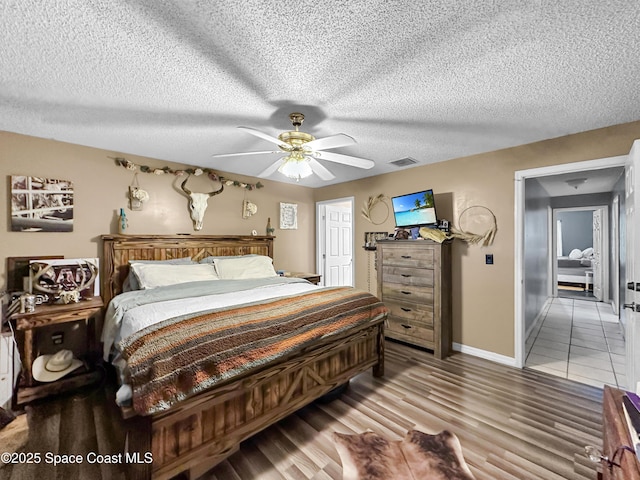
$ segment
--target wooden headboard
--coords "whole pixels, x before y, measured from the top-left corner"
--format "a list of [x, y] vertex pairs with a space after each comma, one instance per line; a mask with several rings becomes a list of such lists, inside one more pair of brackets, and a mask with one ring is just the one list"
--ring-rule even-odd
[[102, 295], [105, 305], [116, 295], [122, 292], [122, 286], [128, 274], [130, 260], [162, 260], [189, 257], [196, 261], [209, 256], [230, 256], [252, 254], [266, 255], [273, 258], [273, 236], [189, 235], [103, 235], [102, 281], [101, 287]]

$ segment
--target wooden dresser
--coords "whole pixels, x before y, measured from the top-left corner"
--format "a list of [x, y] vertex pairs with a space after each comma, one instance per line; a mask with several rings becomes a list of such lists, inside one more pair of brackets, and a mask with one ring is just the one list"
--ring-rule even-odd
[[606, 462], [602, 462], [602, 474], [597, 477], [606, 480], [640, 480], [640, 462], [632, 452], [620, 450], [616, 453], [621, 445], [632, 445], [622, 407], [623, 390], [605, 386], [603, 400], [603, 454], [612, 460], [615, 454], [615, 462], [621, 466], [609, 467]]
[[394, 339], [432, 350], [437, 358], [443, 358], [450, 354], [451, 346], [451, 242], [439, 243], [428, 240], [382, 240], [377, 243], [377, 261], [378, 295], [389, 309], [388, 324], [385, 329], [385, 336]]

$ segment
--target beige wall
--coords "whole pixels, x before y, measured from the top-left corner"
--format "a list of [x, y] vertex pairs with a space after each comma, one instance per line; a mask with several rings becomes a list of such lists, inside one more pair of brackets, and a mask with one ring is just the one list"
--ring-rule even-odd
[[[315, 201], [355, 196], [355, 265], [356, 287], [368, 289], [367, 262], [375, 276], [371, 255], [360, 248], [365, 231], [392, 231], [395, 224], [391, 215], [382, 225], [375, 226], [360, 217], [360, 209], [369, 196], [382, 193], [390, 197], [433, 187], [439, 216], [456, 223], [460, 213], [469, 206], [482, 205], [491, 209], [497, 217], [498, 231], [494, 244], [485, 248], [456, 241], [453, 248], [453, 325], [455, 342], [508, 356], [514, 356], [514, 172], [518, 170], [627, 154], [634, 139], [640, 138], [640, 121], [494, 152], [448, 161], [314, 190], [298, 186], [262, 180], [266, 188], [247, 193], [247, 197], [259, 206], [259, 213], [247, 221], [240, 218], [244, 190], [231, 187], [211, 200], [202, 234], [249, 234], [253, 228], [263, 234], [268, 216], [276, 230], [275, 262], [278, 269], [315, 271]], [[123, 156], [136, 163], [160, 167], [165, 165], [182, 168], [166, 162], [4, 132], [0, 132], [0, 172], [6, 179], [0, 185], [0, 198], [6, 199], [6, 207], [0, 211], [0, 220], [5, 226], [0, 232], [0, 281], [5, 282], [6, 256], [61, 254], [67, 257], [100, 256], [99, 235], [116, 232], [116, 212], [126, 205], [126, 193], [133, 176], [131, 172], [116, 166], [109, 156]], [[8, 176], [18, 174], [70, 179], [74, 182], [76, 207], [73, 233], [23, 233], [10, 231]], [[185, 199], [179, 193], [176, 179], [140, 173], [141, 186], [150, 192], [151, 199], [140, 213], [127, 210], [130, 223], [129, 233], [193, 233]], [[281, 201], [298, 203], [298, 230], [278, 230], [279, 205]], [[205, 191], [210, 186], [199, 176], [192, 190]], [[490, 266], [484, 264], [484, 253], [493, 253], [495, 264]], [[253, 183], [258, 179], [228, 174], [232, 178]], [[375, 277], [370, 284], [375, 294]]]
[[[365, 231], [393, 231], [394, 223], [392, 215], [381, 225], [376, 226], [363, 219], [359, 212], [367, 198], [382, 193], [390, 197], [431, 187], [434, 191], [438, 217], [447, 219], [457, 224], [460, 213], [469, 206], [480, 205], [490, 208], [497, 218], [498, 232], [493, 245], [488, 247], [470, 246], [457, 240], [453, 244], [453, 341], [466, 345], [512, 357], [514, 350], [514, 172], [525, 169], [627, 154], [634, 139], [640, 138], [640, 121], [517, 147], [409, 169], [345, 184], [334, 185], [315, 190], [315, 200], [320, 201], [355, 195], [356, 219], [355, 231], [356, 247], [355, 255], [356, 287], [367, 288], [367, 263], [371, 254], [360, 248]], [[484, 256], [488, 253], [494, 254], [494, 265], [486, 265]], [[375, 279], [370, 284], [375, 287]]]
[[[110, 157], [124, 157], [135, 163], [156, 167], [168, 166], [178, 169], [186, 166], [151, 159], [4, 132], [0, 132], [0, 197], [5, 207], [0, 210], [0, 254], [2, 261], [0, 268], [0, 285], [5, 285], [6, 256], [52, 255], [59, 254], [68, 258], [101, 256], [100, 235], [117, 232], [117, 213], [121, 207], [127, 207], [127, 191], [134, 174], [117, 164]], [[227, 177], [251, 183], [261, 180], [265, 188], [246, 192], [246, 197], [258, 205], [258, 213], [249, 219], [242, 219], [241, 209], [246, 190], [236, 187], [226, 187], [223, 193], [211, 198], [206, 214], [202, 234], [250, 234], [253, 229], [264, 236], [268, 216], [275, 230], [275, 266], [279, 269], [295, 271], [313, 271], [315, 267], [314, 255], [315, 235], [313, 189], [219, 172]], [[72, 233], [11, 232], [9, 204], [10, 175], [28, 175], [72, 180], [74, 184], [74, 224]], [[141, 211], [134, 212], [126, 209], [130, 234], [194, 233], [185, 198], [180, 192], [181, 177], [141, 173], [137, 176], [142, 187], [150, 193], [150, 199]], [[279, 202], [298, 203], [298, 230], [279, 230]], [[189, 187], [194, 191], [206, 191], [216, 189], [215, 185], [203, 176], [190, 178]]]

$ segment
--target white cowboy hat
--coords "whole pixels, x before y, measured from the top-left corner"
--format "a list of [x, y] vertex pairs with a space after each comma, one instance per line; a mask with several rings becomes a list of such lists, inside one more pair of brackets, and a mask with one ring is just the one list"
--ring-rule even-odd
[[52, 355], [42, 355], [36, 358], [32, 366], [32, 374], [34, 379], [41, 382], [52, 382], [57, 380], [74, 370], [78, 368], [82, 365], [82, 361], [73, 358], [73, 353], [69, 350], [63, 349]]

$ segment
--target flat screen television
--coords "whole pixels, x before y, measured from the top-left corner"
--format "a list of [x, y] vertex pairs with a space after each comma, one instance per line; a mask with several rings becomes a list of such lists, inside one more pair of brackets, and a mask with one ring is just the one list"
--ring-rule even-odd
[[422, 226], [433, 226], [437, 225], [437, 220], [433, 192], [431, 189], [394, 197], [391, 198], [396, 226], [398, 228], [406, 228]]

